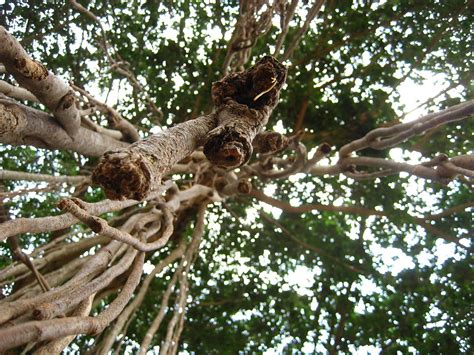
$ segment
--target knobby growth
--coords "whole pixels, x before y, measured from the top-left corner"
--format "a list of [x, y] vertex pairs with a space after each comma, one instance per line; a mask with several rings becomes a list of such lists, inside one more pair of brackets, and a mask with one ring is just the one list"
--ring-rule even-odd
[[[419, 14], [435, 32], [418, 52], [408, 44], [404, 51], [418, 53], [407, 74], [396, 80], [395, 62], [405, 60], [406, 54], [391, 53], [373, 37], [396, 21], [392, 35], [400, 42], [398, 28], [413, 28], [412, 17], [422, 12], [413, 3], [399, 8], [353, 4], [347, 8], [334, 2], [242, 1], [235, 21], [231, 21], [229, 5], [209, 5], [218, 16], [210, 16], [197, 4], [190, 5], [196, 14], [231, 36], [228, 43], [204, 38], [199, 17], [195, 22], [195, 38], [188, 39], [181, 24], [177, 42], [166, 38], [155, 54], [144, 48], [161, 38], [151, 26], [169, 14], [147, 2], [130, 18], [118, 2], [116, 12], [129, 34], [141, 44], [129, 54], [119, 25], [109, 29], [107, 9], [91, 2], [90, 9], [74, 0], [67, 9], [50, 3], [37, 6], [58, 14], [56, 30], [37, 31], [31, 39], [13, 36], [18, 24], [0, 28], [0, 71], [19, 85], [0, 80], [0, 141], [4, 158], [0, 172], [0, 238], [10, 256], [0, 260], [0, 352], [50, 354], [73, 348], [100, 354], [136, 351], [144, 354], [158, 344], [161, 354], [174, 354], [183, 349], [190, 351], [259, 351], [280, 345], [287, 336], [304, 351], [308, 340], [331, 354], [370, 344], [386, 350], [404, 350], [404, 341], [421, 350], [418, 340], [394, 339], [392, 325], [407, 320], [404, 308], [416, 307], [420, 319], [435, 319], [433, 307], [444, 310], [445, 293], [452, 291], [442, 279], [465, 269], [462, 263], [440, 267], [436, 278], [417, 261], [415, 267], [396, 274], [383, 271], [373, 250], [401, 245], [415, 258], [443, 242], [467, 260], [471, 247], [466, 241], [474, 173], [474, 158], [460, 127], [470, 127], [474, 110], [474, 99], [452, 100], [450, 106], [411, 120], [396, 118], [386, 92], [373, 88], [390, 82], [394, 89], [414, 72], [432, 64], [422, 58], [444, 48], [443, 34], [460, 26], [457, 22], [467, 4], [436, 13], [447, 18], [440, 26]], [[98, 73], [85, 72], [81, 46], [73, 57], [75, 42], [66, 36], [66, 62], [74, 81], [68, 82], [54, 70], [64, 59], [33, 60], [34, 49], [28, 44], [61, 29], [66, 18], [83, 28], [98, 27], [94, 59], [104, 67]], [[110, 75], [109, 94], [117, 81], [131, 90], [115, 108], [99, 99], [86, 79], [97, 73], [99, 82]], [[183, 40], [206, 51], [205, 65], [187, 49], [182, 63], [173, 46]], [[189, 79], [176, 95], [171, 93], [169, 65]], [[45, 211], [26, 202], [34, 193], [53, 197]], [[314, 284], [303, 290], [289, 281], [302, 273], [314, 276]], [[357, 65], [367, 42], [377, 49], [368, 65]], [[357, 85], [346, 82], [364, 77], [377, 79], [366, 84], [370, 91], [354, 94]], [[392, 148], [421, 152], [416, 159], [401, 160]], [[459, 349], [464, 349], [464, 317], [458, 320]], [[408, 194], [414, 185], [420, 195], [433, 193], [427, 202]], [[363, 293], [365, 282], [381, 288], [380, 293]], [[281, 133], [271, 130], [281, 122], [294, 127]], [[426, 309], [422, 305], [427, 293], [435, 302]], [[355, 24], [362, 11], [368, 17], [363, 26]], [[463, 77], [463, 63], [449, 63]], [[344, 15], [357, 27], [344, 29]], [[148, 28], [142, 35], [128, 30], [132, 28]], [[391, 314], [382, 325], [380, 312]], [[424, 332], [435, 326], [421, 321]], [[449, 139], [439, 141], [438, 132], [444, 132]], [[352, 72], [339, 65], [345, 59]], [[32, 17], [28, 26], [40, 27]], [[136, 75], [133, 63], [144, 72]], [[60, 212], [52, 212], [52, 200]], [[366, 311], [356, 310], [361, 301]], [[348, 32], [341, 38], [337, 28]], [[438, 208], [428, 208], [436, 201]]]

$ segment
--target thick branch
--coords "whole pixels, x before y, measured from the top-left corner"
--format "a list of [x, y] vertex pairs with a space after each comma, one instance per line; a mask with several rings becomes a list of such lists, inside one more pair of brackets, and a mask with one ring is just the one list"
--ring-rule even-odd
[[50, 72], [41, 64], [30, 58], [19, 42], [6, 31], [6, 29], [0, 26], [0, 60], [5, 66], [6, 70], [14, 76], [18, 83], [32, 93], [53, 113], [55, 117], [68, 134], [72, 137], [78, 133], [80, 126], [80, 115], [76, 105], [75, 98], [68, 84], [61, 79]]
[[198, 146], [202, 144], [207, 133], [215, 126], [214, 115], [208, 115], [179, 124], [163, 132], [153, 135], [146, 139], [135, 143], [125, 149], [108, 152], [103, 156], [93, 174], [93, 181], [103, 187], [108, 197], [112, 199], [130, 198], [141, 200], [145, 198], [153, 188], [159, 185], [162, 175], [169, 171], [173, 165], [192, 153]]
[[216, 107], [218, 126], [209, 133], [204, 148], [204, 153], [212, 164], [229, 168], [235, 168], [244, 164], [250, 159], [252, 152], [252, 143], [257, 134], [263, 130], [274, 108], [278, 102], [280, 91], [286, 79], [286, 68], [272, 57], [266, 56], [249, 69], [243, 72], [229, 75], [222, 80], [213, 84], [212, 91], [213, 100]]
[[77, 129], [73, 140], [69, 135], [51, 116], [46, 113], [23, 105], [0, 94], [0, 143], [15, 145], [31, 145], [39, 148], [72, 150], [85, 155], [94, 156], [101, 156], [106, 150], [128, 146], [128, 144], [123, 142], [118, 141], [106, 135], [100, 134], [81, 127]]

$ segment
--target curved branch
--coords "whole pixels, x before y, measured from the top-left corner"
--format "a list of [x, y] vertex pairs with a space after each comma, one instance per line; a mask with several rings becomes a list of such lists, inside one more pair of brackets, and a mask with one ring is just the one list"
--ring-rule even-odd
[[164, 204], [159, 204], [164, 217], [162, 232], [160, 239], [151, 243], [142, 242], [129, 234], [113, 227], [109, 226], [107, 222], [102, 218], [93, 216], [89, 214], [82, 204], [82, 201], [75, 199], [64, 199], [59, 202], [59, 208], [66, 212], [72, 213], [74, 216], [87, 225], [96, 233], [132, 246], [137, 250], [145, 252], [154, 251], [164, 246], [168, 241], [173, 232], [173, 217], [168, 207]]
[[336, 206], [332, 205], [312, 204], [307, 204], [299, 206], [293, 206], [286, 202], [281, 201], [273, 198], [266, 195], [260, 191], [254, 188], [249, 194], [251, 196], [261, 201], [278, 208], [290, 213], [303, 213], [312, 211], [329, 212], [340, 212], [364, 216], [387, 216], [386, 212], [378, 211], [374, 210], [363, 207], [357, 206]]
[[127, 143], [118, 141], [106, 135], [102, 134], [80, 127], [76, 131], [73, 140], [69, 135], [49, 114], [29, 107], [21, 104], [1, 94], [0, 95], [0, 143], [15, 145], [31, 145], [39, 148], [72, 150], [85, 155], [92, 156], [99, 156], [108, 150], [127, 146]]
[[464, 119], [474, 114], [474, 99], [438, 112], [426, 115], [414, 121], [399, 124], [389, 127], [378, 128], [371, 131], [363, 137], [345, 145], [339, 151], [340, 158], [348, 157], [352, 153], [366, 148], [383, 149], [391, 147], [425, 131], [431, 129], [438, 127], [447, 123]]
[[42, 64], [31, 59], [18, 41], [6, 31], [4, 27], [0, 26], [0, 60], [5, 66], [6, 70], [14, 76], [18, 83], [29, 91], [45, 105], [54, 115], [57, 120], [70, 137], [75, 137], [79, 130], [80, 126], [80, 115], [76, 105], [75, 98], [68, 84], [60, 78], [47, 70]]
[[140, 288], [138, 293], [134, 299], [124, 310], [101, 342], [100, 348], [96, 350], [98, 354], [107, 354], [115, 341], [121, 330], [125, 328], [125, 324], [127, 321], [141, 304], [145, 297], [150, 284], [157, 274], [159, 274], [164, 268], [183, 256], [186, 244], [183, 242], [175, 249], [153, 269], [151, 273], [147, 275]]
[[[80, 221], [75, 216], [69, 213], [53, 217], [29, 218], [20, 218], [0, 224], [0, 241], [4, 240], [12, 236], [24, 233], [34, 233], [47, 232], [64, 229]], [[141, 201], [133, 200], [124, 200], [120, 201], [106, 200], [95, 203], [90, 203], [82, 202], [86, 207], [88, 212], [92, 215], [99, 215], [105, 213], [118, 211], [124, 208], [139, 204]], [[167, 182], [150, 194], [147, 198], [147, 200], [152, 200], [158, 197], [172, 186], [172, 182]]]
[[60, 318], [43, 321], [32, 321], [0, 330], [0, 351], [4, 351], [27, 343], [51, 340], [71, 335], [84, 334], [89, 334], [94, 335], [99, 333], [121, 313], [132, 296], [134, 291], [140, 280], [144, 259], [144, 253], [139, 253], [135, 260], [132, 270], [125, 285], [116, 299], [111, 303], [107, 309], [95, 317], [72, 317]]

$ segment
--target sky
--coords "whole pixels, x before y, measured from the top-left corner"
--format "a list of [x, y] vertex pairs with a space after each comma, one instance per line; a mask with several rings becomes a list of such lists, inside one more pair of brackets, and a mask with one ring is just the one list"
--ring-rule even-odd
[[[412, 79], [407, 79], [399, 86], [400, 102], [405, 108], [403, 112], [399, 110], [398, 114], [402, 117], [404, 112], [409, 112], [402, 121], [414, 120], [427, 112], [425, 107], [418, 107], [420, 103], [446, 89], [448, 84], [442, 74], [436, 75], [429, 72], [421, 72], [424, 79], [422, 83], [415, 83]], [[399, 249], [393, 248], [384, 248], [375, 244], [371, 250], [373, 254], [383, 261], [384, 267], [382, 271], [396, 274], [405, 269], [414, 267], [413, 260]], [[318, 269], [311, 270], [301, 267], [288, 275], [284, 276], [290, 286], [295, 287], [303, 294], [307, 292], [313, 279], [317, 277]], [[440, 241], [437, 245], [436, 260], [437, 265], [455, 254], [454, 246]], [[407, 152], [396, 148], [391, 150], [390, 157], [397, 161], [408, 161], [414, 163], [419, 162], [420, 157], [418, 153]], [[122, 85], [119, 91], [118, 84], [107, 97], [107, 103], [113, 107], [121, 102], [121, 95], [129, 94]], [[412, 183], [409, 187], [407, 193], [412, 194], [419, 194], [423, 189], [420, 179], [413, 178]], [[371, 346], [351, 350], [356, 354], [377, 354], [380, 350]], [[281, 211], [260, 201], [258, 207], [267, 212], [271, 212], [277, 219]], [[369, 280], [364, 280], [361, 287], [368, 293], [379, 292], [376, 286]], [[184, 86], [184, 80], [176, 75], [173, 79], [175, 85], [174, 89], [179, 90]], [[220, 30], [216, 28], [209, 28], [209, 35], [211, 40], [221, 36]], [[247, 223], [252, 223], [257, 215], [256, 208], [248, 210]], [[163, 35], [172, 40], [176, 35], [169, 26]], [[266, 354], [279, 354], [284, 348], [285, 342], [279, 348], [268, 350]], [[105, 101], [105, 94], [90, 88], [92, 94]], [[263, 192], [271, 196], [275, 187], [269, 184]], [[272, 129], [286, 133], [280, 121]], [[314, 350], [314, 345], [307, 343], [304, 350], [309, 353]], [[436, 196], [426, 194], [427, 201], [435, 200]], [[366, 232], [364, 238], [371, 239], [370, 232]], [[215, 224], [210, 223], [210, 229], [219, 227]], [[157, 127], [151, 131], [155, 133], [162, 129]], [[294, 182], [298, 184], [298, 176], [293, 176]], [[429, 256], [419, 255], [421, 261]], [[236, 317], [245, 317], [245, 314], [237, 314]], [[150, 266], [146, 266], [145, 272], [149, 272]], [[315, 349], [324, 353], [324, 349]], [[230, 32], [225, 35], [230, 38]], [[38, 194], [31, 194], [31, 196], [38, 196]], [[416, 239], [416, 234], [411, 237]], [[260, 262], [265, 263], [265, 258]], [[275, 277], [269, 274], [268, 277]], [[192, 32], [187, 35], [192, 36]], [[456, 88], [451, 90], [455, 92]]]

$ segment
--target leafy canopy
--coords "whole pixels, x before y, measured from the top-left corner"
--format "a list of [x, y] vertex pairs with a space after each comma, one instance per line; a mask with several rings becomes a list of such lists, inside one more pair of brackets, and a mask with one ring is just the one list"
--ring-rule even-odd
[[[455, 244], [414, 224], [413, 216], [433, 214], [472, 200], [472, 192], [458, 180], [445, 186], [402, 174], [360, 182], [342, 176], [320, 177], [299, 174], [286, 180], [254, 181], [255, 187], [293, 205], [312, 203], [356, 205], [387, 212], [389, 217], [365, 217], [329, 212], [288, 213], [244, 197], [213, 205], [208, 214], [208, 232], [191, 276], [189, 305], [181, 347], [197, 353], [229, 353], [278, 349], [322, 352], [337, 348], [341, 353], [361, 349], [427, 353], [472, 352], [472, 314], [468, 314], [473, 299], [472, 266], [467, 239], [472, 231], [472, 209], [438, 219], [433, 225], [461, 242]], [[336, 149], [379, 126], [395, 121], [406, 108], [400, 100], [400, 87], [407, 79], [422, 84], [426, 76], [441, 75], [444, 87], [452, 89], [431, 100], [422, 110], [435, 111], [473, 97], [473, 11], [463, 0], [329, 1], [307, 31], [290, 61], [286, 88], [268, 126], [282, 127], [289, 134], [304, 127], [303, 142], [310, 150], [325, 141]], [[149, 96], [163, 111], [162, 126], [170, 126], [211, 110], [210, 84], [220, 78], [227, 47], [238, 13], [238, 2], [170, 1], [135, 1], [83, 2], [104, 24], [111, 48], [131, 68]], [[129, 82], [108, 69], [98, 25], [63, 2], [16, 2], [4, 4], [1, 20], [33, 56], [55, 72], [116, 105], [117, 110], [148, 134], [157, 123]], [[393, 151], [368, 151], [382, 157], [398, 156], [404, 159], [432, 158], [439, 152], [452, 156], [472, 153], [472, 119], [460, 125], [454, 124], [409, 141]], [[32, 172], [77, 175], [81, 168], [93, 165], [96, 161], [70, 152], [1, 146], [2, 168]], [[148, 296], [130, 326], [124, 343], [131, 349], [137, 346], [155, 315], [168, 275], [154, 279]], [[60, 192], [14, 197], [10, 203], [10, 214], [23, 217], [51, 215], [59, 198], [70, 193], [64, 186]], [[277, 17], [268, 33], [255, 42], [251, 61], [273, 52], [280, 31]], [[296, 12], [285, 43], [290, 45], [310, 5], [302, 2]], [[23, 248], [30, 251], [50, 238], [46, 234], [22, 236]], [[104, 198], [100, 189], [88, 189], [85, 199], [94, 202]], [[9, 249], [2, 243], [0, 267], [10, 261]], [[10, 192], [30, 185], [14, 181], [5, 183]], [[73, 347], [86, 345], [88, 337], [79, 337]]]

